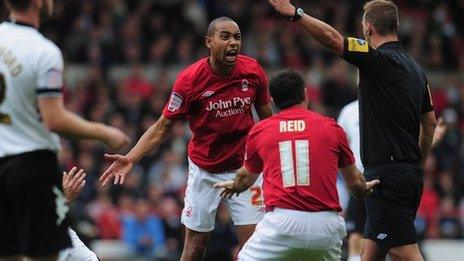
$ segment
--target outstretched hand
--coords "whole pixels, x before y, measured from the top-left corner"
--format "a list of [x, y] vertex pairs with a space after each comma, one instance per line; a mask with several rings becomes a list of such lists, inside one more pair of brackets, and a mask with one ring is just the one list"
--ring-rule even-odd
[[85, 180], [86, 174], [83, 169], [78, 170], [77, 172], [77, 167], [73, 167], [68, 173], [64, 171], [63, 173], [62, 182], [63, 190], [66, 197], [68, 203], [71, 203], [74, 199], [78, 197], [87, 182]]
[[234, 194], [239, 195], [239, 193], [234, 191], [233, 187], [234, 181], [232, 180], [228, 180], [230, 181], [225, 181], [216, 183], [212, 186], [215, 188], [223, 188], [223, 190], [220, 195], [221, 197], [231, 199]]
[[290, 0], [267, 0], [274, 8], [274, 9], [282, 15], [285, 16], [293, 16], [295, 13], [295, 7], [291, 4]]
[[113, 160], [113, 162], [109, 168], [102, 174], [99, 180], [102, 186], [106, 186], [114, 177], [113, 185], [119, 184], [123, 184], [125, 179], [126, 175], [130, 173], [133, 167], [132, 163], [127, 156], [117, 154], [113, 155], [105, 154], [105, 158], [109, 160]]

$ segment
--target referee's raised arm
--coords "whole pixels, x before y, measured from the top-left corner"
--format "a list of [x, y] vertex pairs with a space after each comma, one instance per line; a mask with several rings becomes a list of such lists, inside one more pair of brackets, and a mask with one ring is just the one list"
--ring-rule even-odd
[[337, 55], [359, 68], [359, 119], [361, 155], [366, 180], [380, 179], [381, 185], [375, 189], [371, 196], [365, 199], [367, 218], [363, 236], [365, 240], [362, 260], [371, 260], [384, 259], [387, 254], [394, 259], [423, 260], [418, 247], [414, 220], [421, 199], [423, 184], [423, 164], [432, 144], [436, 121], [430, 89], [423, 69], [415, 62], [403, 48], [397, 37], [399, 22], [398, 8], [393, 1], [385, 0], [373, 0], [366, 3], [363, 8], [364, 12], [362, 23], [364, 39], [344, 37], [329, 25], [304, 13], [302, 9], [292, 5], [289, 0], [267, 0], [287, 20], [300, 24], [310, 35]]

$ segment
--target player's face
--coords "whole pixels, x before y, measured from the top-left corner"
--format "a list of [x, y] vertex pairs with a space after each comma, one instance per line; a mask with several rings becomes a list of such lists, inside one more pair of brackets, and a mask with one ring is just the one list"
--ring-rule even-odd
[[241, 33], [239, 28], [236, 23], [231, 21], [221, 22], [216, 25], [215, 31], [212, 35], [207, 37], [206, 44], [211, 51], [211, 55], [216, 59], [222, 63], [229, 66], [233, 66], [235, 63], [239, 53], [241, 46]]

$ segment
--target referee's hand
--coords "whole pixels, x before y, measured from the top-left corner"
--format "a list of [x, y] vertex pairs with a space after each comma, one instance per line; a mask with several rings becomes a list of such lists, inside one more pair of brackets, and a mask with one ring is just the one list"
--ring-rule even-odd
[[366, 191], [367, 191], [365, 195], [367, 196], [368, 195], [372, 193], [373, 192], [373, 188], [377, 185], [380, 184], [380, 180], [376, 179], [374, 179], [374, 180], [366, 182]]

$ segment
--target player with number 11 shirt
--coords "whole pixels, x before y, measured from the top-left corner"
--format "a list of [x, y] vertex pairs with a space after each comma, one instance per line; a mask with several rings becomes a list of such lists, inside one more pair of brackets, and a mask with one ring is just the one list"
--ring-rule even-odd
[[263, 187], [266, 213], [262, 221], [257, 226], [253, 235], [247, 242], [238, 256], [238, 260], [287, 260], [286, 251], [302, 250], [293, 254], [291, 259], [299, 257], [304, 260], [340, 260], [342, 240], [346, 234], [344, 219], [337, 213], [341, 211], [336, 186], [337, 169], [340, 169], [350, 192], [356, 196], [365, 196], [379, 180], [367, 184], [362, 175], [354, 164], [354, 158], [348, 144], [345, 132], [334, 120], [307, 110], [307, 103], [304, 81], [298, 73], [288, 70], [280, 73], [270, 81], [270, 91], [279, 113], [254, 125], [248, 136], [246, 146], [246, 157], [243, 167], [237, 171], [237, 177], [233, 180], [215, 184], [215, 187], [226, 189], [220, 194], [226, 198], [233, 198], [232, 194], [244, 192], [263, 172]]

